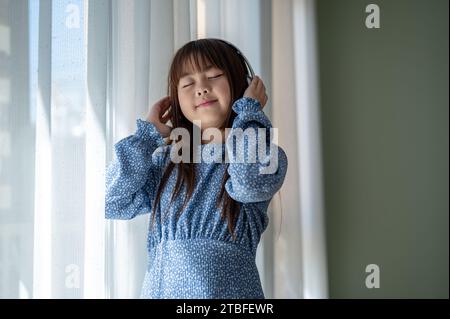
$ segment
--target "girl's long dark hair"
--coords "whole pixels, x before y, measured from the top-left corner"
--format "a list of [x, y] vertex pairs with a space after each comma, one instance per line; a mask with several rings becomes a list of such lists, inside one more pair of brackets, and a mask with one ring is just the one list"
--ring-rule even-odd
[[[179, 49], [174, 56], [168, 75], [168, 93], [172, 102], [172, 112], [170, 120], [174, 129], [179, 127], [187, 129], [191, 136], [193, 136], [193, 124], [182, 113], [178, 100], [177, 87], [184, 67], [189, 62], [194, 70], [200, 70], [208, 62], [223, 71], [229, 83], [231, 94], [230, 111], [224, 127], [230, 128], [237, 114], [231, 108], [232, 104], [237, 100], [242, 97], [248, 85], [248, 79], [253, 77], [253, 71], [244, 56], [231, 44], [222, 40], [208, 38], [191, 41]], [[190, 163], [175, 163], [170, 161], [162, 176], [153, 204], [152, 225], [154, 225], [157, 208], [160, 204], [161, 194], [174, 168], [179, 168], [174, 192], [172, 194], [169, 206], [180, 193], [183, 185], [187, 188], [182, 208], [176, 213], [176, 219], [181, 214], [192, 195], [196, 182], [195, 169], [197, 164], [193, 162], [193, 151], [189, 153], [191, 158]], [[236, 239], [234, 229], [240, 210], [240, 204], [230, 197], [225, 190], [225, 184], [229, 177], [227, 170], [229, 164], [225, 164], [226, 166], [219, 195], [216, 201], [216, 208], [222, 207], [221, 218], [227, 218], [229, 231], [233, 239]], [[190, 149], [193, 150], [193, 142], [191, 137], [190, 143]], [[170, 139], [165, 143], [170, 145]]]

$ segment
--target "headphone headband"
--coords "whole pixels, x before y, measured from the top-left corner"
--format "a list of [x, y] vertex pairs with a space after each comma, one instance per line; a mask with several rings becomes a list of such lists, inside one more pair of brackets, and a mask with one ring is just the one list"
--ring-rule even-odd
[[249, 85], [254, 76], [254, 72], [249, 62], [245, 56], [236, 46], [225, 40], [221, 39], [216, 39], [226, 44], [236, 51], [237, 54], [241, 57], [243, 62], [247, 69], [248, 75], [248, 83]]

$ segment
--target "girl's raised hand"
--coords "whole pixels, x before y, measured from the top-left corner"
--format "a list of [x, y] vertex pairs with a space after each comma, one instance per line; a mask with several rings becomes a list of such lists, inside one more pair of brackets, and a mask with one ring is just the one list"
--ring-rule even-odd
[[257, 76], [254, 76], [254, 77], [250, 84], [244, 93], [244, 97], [248, 97], [253, 98], [259, 101], [262, 107], [260, 108], [264, 108], [268, 100], [268, 97], [266, 93], [266, 89], [263, 82], [261, 78]]
[[151, 107], [149, 109], [146, 116], [145, 120], [148, 122], [153, 123], [163, 138], [168, 137], [173, 128], [166, 124], [170, 119], [172, 114], [172, 110], [170, 97], [166, 96], [158, 101]]

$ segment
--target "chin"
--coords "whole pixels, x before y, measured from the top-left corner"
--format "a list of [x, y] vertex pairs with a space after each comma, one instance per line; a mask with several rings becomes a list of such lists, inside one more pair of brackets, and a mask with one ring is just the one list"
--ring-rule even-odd
[[201, 121], [201, 126], [202, 130], [210, 128], [216, 128], [220, 126], [220, 123], [216, 121], [212, 120], [200, 119]]

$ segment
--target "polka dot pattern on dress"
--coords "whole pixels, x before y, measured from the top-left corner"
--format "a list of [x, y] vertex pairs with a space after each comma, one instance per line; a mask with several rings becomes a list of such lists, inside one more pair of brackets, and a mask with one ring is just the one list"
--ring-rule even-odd
[[[274, 194], [281, 188], [286, 174], [288, 162], [282, 147], [275, 146], [276, 152], [270, 152], [253, 163], [221, 162], [223, 153], [233, 154], [244, 153], [244, 158], [250, 157], [255, 141], [248, 140], [243, 143], [233, 143], [233, 139], [227, 138], [225, 144], [197, 144], [195, 151], [211, 154], [218, 162], [202, 161], [196, 165], [197, 180], [192, 196], [178, 219], [174, 216], [183, 203], [186, 194], [184, 186], [179, 196], [169, 205], [177, 177], [177, 168], [173, 170], [161, 195], [161, 201], [155, 214], [155, 225], [149, 228], [147, 240], [149, 259], [141, 294], [141, 298], [245, 298], [265, 298], [255, 260], [256, 252], [261, 236], [268, 224], [267, 208]], [[115, 159], [107, 166], [106, 177], [105, 218], [127, 220], [141, 214], [150, 213], [162, 175], [169, 162], [171, 145], [165, 145], [164, 140], [152, 123], [137, 119], [137, 132], [115, 143]], [[260, 103], [255, 99], [244, 97], [233, 103], [233, 110], [237, 113], [230, 134], [236, 129], [253, 128], [258, 135], [257, 128], [270, 129], [272, 124], [262, 111]], [[222, 185], [222, 179], [226, 169], [230, 176], [225, 185], [228, 195], [241, 204], [240, 213], [235, 225], [236, 240], [233, 239], [227, 228], [227, 220], [220, 217], [221, 209], [214, 207]], [[278, 165], [274, 174], [260, 174], [261, 162], [269, 160], [277, 160]], [[272, 142], [267, 138], [267, 150]]]

